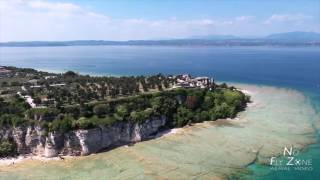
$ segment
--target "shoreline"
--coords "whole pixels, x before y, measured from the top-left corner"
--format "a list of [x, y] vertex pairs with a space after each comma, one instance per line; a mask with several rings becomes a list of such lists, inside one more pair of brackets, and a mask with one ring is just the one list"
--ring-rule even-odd
[[[0, 158], [0, 167], [6, 166], [10, 166], [23, 163], [27, 161], [38, 161], [46, 163], [52, 161], [62, 161], [70, 159], [76, 159], [82, 157], [86, 157], [84, 156], [71, 156], [67, 155], [65, 156], [63, 155], [55, 157], [48, 158], [46, 157], [29, 154], [24, 154], [26, 155], [19, 155], [15, 157], [10, 157]], [[168, 137], [181, 132], [182, 130], [183, 132], [183, 128], [172, 128], [174, 129], [169, 129], [158, 132], [156, 135], [150, 137], [150, 139], [148, 139], [145, 141]], [[108, 151], [104, 151], [100, 152], [87, 155], [90, 156], [102, 153]], [[125, 144], [123, 145], [118, 147], [128, 147], [131, 145], [127, 144]], [[145, 142], [143, 141], [139, 141], [141, 142], [136, 142], [138, 143]]]
[[[304, 149], [314, 143], [313, 139], [302, 134], [303, 132], [312, 133], [305, 115], [292, 119], [285, 114], [295, 111], [298, 106], [302, 108], [303, 112], [309, 112], [310, 108], [308, 104], [301, 106], [301, 102], [304, 102], [305, 95], [299, 91], [271, 86], [256, 86], [239, 84], [239, 87], [244, 87], [250, 90], [245, 93], [255, 94], [252, 98], [253, 103], [249, 103], [247, 109], [238, 114], [236, 118], [232, 119], [220, 119], [216, 121], [205, 121], [180, 128], [163, 131], [161, 136], [139, 143], [132, 145], [126, 145], [107, 152], [98, 153], [87, 156], [75, 156], [67, 157], [65, 161], [41, 158], [29, 160], [21, 160], [14, 165], [3, 167], [5, 177], [15, 177], [15, 175], [9, 176], [10, 173], [23, 173], [18, 176], [28, 173], [32, 167], [39, 167], [41, 170], [30, 176], [38, 176], [39, 173], [45, 177], [47, 168], [52, 168], [62, 170], [68, 174], [77, 172], [84, 168], [76, 169], [72, 167], [87, 166], [98, 167], [97, 171], [93, 169], [89, 172], [100, 172], [99, 168], [105, 168], [103, 174], [107, 177], [124, 177], [128, 178], [129, 172], [135, 173], [143, 175], [145, 168], [152, 173], [151, 177], [172, 177], [177, 173], [183, 173], [180, 177], [186, 177], [196, 175], [195, 177], [214, 177], [245, 176], [250, 170], [251, 164], [263, 164], [263, 160], [269, 160], [265, 157], [277, 156], [282, 150], [284, 143], [292, 144], [295, 148]], [[290, 122], [302, 122], [297, 126], [291, 126], [300, 133], [293, 133], [289, 131], [283, 131], [284, 125]], [[177, 160], [182, 162], [171, 167], [174, 171], [163, 174], [159, 174], [165, 166], [172, 163], [176, 163]], [[204, 168], [203, 170], [191, 169], [176, 169], [173, 167], [193, 167], [192, 162], [196, 167], [200, 166]], [[266, 117], [262, 114], [267, 114], [272, 112], [276, 114], [270, 117]], [[280, 134], [285, 133], [290, 136], [279, 137], [278, 129]], [[127, 163], [133, 162], [129, 167], [133, 166], [133, 169], [128, 169]], [[222, 165], [229, 168], [215, 169], [216, 166], [220, 167]], [[175, 154], [181, 149], [183, 155]], [[279, 141], [276, 143], [267, 143], [273, 140]], [[106, 163], [105, 167], [101, 167], [101, 162]], [[117, 171], [118, 168], [122, 169], [126, 172]], [[280, 96], [269, 96], [276, 93]], [[290, 105], [289, 109], [284, 105]], [[185, 156], [191, 157], [185, 160]], [[293, 117], [299, 114], [294, 113]], [[270, 134], [271, 131], [276, 134]], [[258, 138], [249, 138], [255, 136]], [[66, 177], [64, 174], [60, 177]], [[284, 119], [285, 123], [281, 124]], [[288, 102], [284, 101], [288, 98]], [[207, 155], [210, 159], [206, 159]], [[66, 167], [71, 168], [65, 170]]]
[[[29, 154], [24, 154], [26, 155], [19, 155], [16, 157], [0, 158], [0, 167], [3, 166], [9, 166], [22, 163], [29, 160], [34, 161], [32, 160], [44, 162], [53, 161], [63, 161], [66, 159], [75, 159], [83, 156], [66, 156], [60, 155], [62, 156], [48, 158], [46, 157]], [[201, 124], [209, 123], [214, 124], [222, 124], [226, 123], [227, 125], [230, 120], [235, 121], [239, 121], [240, 119], [240, 111], [235, 118], [218, 119], [214, 121], [209, 121], [211, 120], [200, 122], [202, 123], [195, 123], [191, 125], [187, 125], [183, 127], [179, 128], [167, 129], [159, 132], [155, 135], [151, 136], [147, 141], [149, 140], [153, 140], [155, 139], [168, 137], [182, 132], [188, 128], [190, 126]], [[254, 93], [244, 89], [237, 89], [247, 95], [253, 94]], [[256, 105], [252, 102], [247, 103], [247, 108], [249, 107], [253, 107]], [[129, 147], [128, 143], [121, 146], [128, 147]], [[100, 152], [98, 153], [91, 154], [89, 155], [99, 154]], [[143, 141], [139, 141], [141, 142], [136, 142], [138, 143], [145, 142]], [[247, 109], [244, 111], [243, 112], [247, 111]], [[101, 151], [104, 152], [108, 152], [106, 151]]]
[[62, 156], [49, 158], [38, 156], [36, 156], [31, 154], [28, 154], [24, 155], [20, 155], [16, 157], [4, 158], [0, 158], [0, 167], [3, 166], [9, 166], [25, 162], [25, 161], [29, 161], [29, 160], [33, 161], [34, 160], [44, 162], [53, 161], [57, 161], [64, 160], [60, 158], [68, 158], [71, 156]]

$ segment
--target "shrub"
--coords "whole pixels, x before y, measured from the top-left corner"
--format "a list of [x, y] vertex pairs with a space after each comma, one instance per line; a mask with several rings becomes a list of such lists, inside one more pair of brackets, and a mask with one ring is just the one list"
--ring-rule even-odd
[[154, 111], [152, 108], [146, 108], [144, 111], [146, 118], [148, 118], [153, 115]]
[[214, 93], [209, 93], [205, 96], [204, 101], [202, 105], [202, 108], [206, 110], [208, 110], [214, 107], [214, 98], [212, 94]]
[[122, 118], [122, 121], [125, 117], [126, 116], [128, 115], [128, 109], [126, 105], [124, 104], [122, 105], [118, 105], [116, 108], [116, 116], [120, 121]]
[[59, 113], [60, 111], [58, 109], [54, 108], [32, 108], [34, 109], [30, 109], [28, 112], [29, 117], [32, 118], [36, 116], [39, 117], [41, 116], [46, 119], [50, 119], [50, 120], [55, 118]]
[[63, 74], [65, 77], [74, 77], [78, 75], [74, 72], [72, 71], [68, 71]]
[[130, 119], [136, 122], [143, 122], [145, 120], [149, 117], [148, 114], [149, 116], [148, 112], [144, 111], [132, 111], [130, 114]]
[[94, 124], [97, 126], [102, 126], [106, 127], [104, 126], [109, 126], [113, 124], [117, 121], [114, 117], [107, 116], [102, 118], [93, 117]]
[[80, 117], [91, 117], [93, 115], [92, 110], [88, 105], [81, 104], [80, 107]]
[[80, 118], [80, 119], [76, 121], [76, 126], [81, 129], [89, 129], [94, 127], [94, 123], [93, 123], [91, 118]]
[[16, 81], [14, 81], [9, 84], [12, 86], [21, 86], [21, 83]]
[[210, 115], [208, 111], [203, 111], [200, 113], [200, 117], [202, 121], [207, 120], [211, 120], [210, 117]]
[[187, 123], [192, 121], [193, 117], [193, 116], [192, 112], [188, 109], [182, 106], [181, 106], [177, 109], [177, 113], [174, 116], [174, 126], [179, 127], [181, 127], [187, 124]]
[[107, 114], [110, 110], [110, 109], [109, 105], [105, 104], [100, 104], [96, 105], [93, 109], [94, 114], [98, 116], [98, 117], [102, 117]]
[[66, 115], [68, 116], [65, 116], [61, 119], [57, 119], [52, 122], [49, 126], [49, 131], [51, 132], [55, 131], [64, 132], [70, 131], [73, 127], [73, 121], [74, 121], [73, 117]]
[[5, 141], [0, 141], [0, 157], [3, 157], [12, 156], [16, 154], [16, 146], [11, 142], [7, 140], [3, 140]]
[[15, 127], [16, 127], [24, 122], [25, 120], [21, 117], [11, 114], [3, 114], [5, 115], [1, 115], [0, 118], [0, 127], [4, 126], [5, 125], [9, 125]]
[[79, 106], [75, 106], [75, 105], [73, 106], [65, 106], [63, 110], [65, 112], [63, 113], [70, 114], [75, 118], [78, 118], [80, 115], [80, 110]]
[[226, 117], [230, 116], [230, 111], [229, 107], [230, 108], [227, 104], [228, 103], [223, 103], [220, 105], [215, 107], [214, 110], [214, 111], [216, 118], [228, 118]]

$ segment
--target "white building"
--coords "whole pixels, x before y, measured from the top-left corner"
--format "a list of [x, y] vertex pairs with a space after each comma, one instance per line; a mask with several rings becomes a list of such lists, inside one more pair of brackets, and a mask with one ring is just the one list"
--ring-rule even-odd
[[27, 95], [25, 96], [22, 95], [21, 92], [17, 92], [18, 95], [26, 100], [27, 103], [33, 108], [35, 108], [37, 106], [34, 102], [33, 98], [32, 97]]
[[185, 75], [178, 75], [177, 78], [177, 84], [172, 88], [177, 88], [181, 87], [192, 88], [197, 87], [204, 88], [208, 87], [213, 80], [211, 80], [207, 77], [199, 77], [193, 78], [189, 75], [187, 74], [183, 74]]
[[58, 76], [45, 76], [45, 78], [46, 80], [56, 78]]

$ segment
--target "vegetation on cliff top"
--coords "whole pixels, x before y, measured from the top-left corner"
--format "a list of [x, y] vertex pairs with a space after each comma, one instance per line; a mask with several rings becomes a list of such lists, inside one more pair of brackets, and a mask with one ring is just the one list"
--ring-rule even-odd
[[0, 158], [5, 157], [12, 156], [16, 155], [16, 149], [15, 144], [8, 140], [1, 140], [0, 143]]
[[[228, 87], [226, 84], [218, 85], [213, 82], [207, 84], [206, 88], [182, 88], [170, 89], [178, 81], [172, 76], [165, 76], [160, 74], [153, 76], [146, 77], [142, 76], [132, 77], [98, 77], [82, 76], [70, 71], [63, 74], [56, 74], [41, 72], [30, 69], [21, 69], [12, 67], [7, 69], [13, 72], [0, 80], [0, 128], [7, 128], [32, 125], [39, 126], [47, 132], [60, 132], [64, 133], [71, 130], [86, 129], [109, 126], [119, 122], [124, 122], [141, 123], [151, 118], [160, 118], [165, 116], [167, 120], [165, 125], [169, 128], [186, 126], [188, 124], [201, 122], [207, 120], [215, 120], [221, 118], [232, 118], [246, 107], [249, 97], [233, 87]], [[15, 145], [7, 139], [0, 137], [0, 156], [6, 156], [14, 153]], [[26, 101], [31, 97], [35, 101], [45, 105], [41, 107], [33, 108]], [[47, 101], [54, 100], [53, 103], [43, 104], [43, 98]], [[22, 94], [19, 90], [23, 89]]]
[[190, 123], [201, 122], [205, 120], [215, 120], [221, 118], [235, 117], [237, 113], [245, 108], [249, 99], [241, 92], [232, 88], [217, 86], [214, 90], [204, 89], [179, 89], [135, 96], [107, 101], [102, 101], [89, 103], [85, 103], [59, 107], [55, 108], [28, 108], [28, 105], [18, 97], [15, 97], [9, 102], [2, 100], [0, 102], [0, 126], [11, 126], [15, 127], [21, 124], [38, 124], [50, 132], [55, 131], [61, 131], [65, 132], [76, 129], [86, 129], [101, 126], [106, 126], [111, 125], [117, 122], [124, 121], [141, 122], [152, 117], [158, 117], [165, 116], [168, 118], [167, 127], [181, 127]]

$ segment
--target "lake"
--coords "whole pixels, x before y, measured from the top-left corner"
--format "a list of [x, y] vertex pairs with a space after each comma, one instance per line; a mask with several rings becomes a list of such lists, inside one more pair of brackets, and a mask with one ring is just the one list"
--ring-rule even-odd
[[[300, 158], [311, 157], [313, 170], [309, 171], [304, 170], [300, 171], [278, 171], [270, 170], [270, 167], [259, 163], [254, 163], [246, 166], [249, 172], [241, 173], [229, 177], [248, 179], [292, 179], [297, 178], [302, 179], [314, 179], [320, 176], [320, 146], [319, 123], [320, 119], [319, 115], [320, 109], [320, 47], [263, 47], [164, 47], [156, 46], [152, 47], [140, 46], [69, 46], [65, 47], [0, 47], [0, 65], [7, 65], [21, 67], [26, 67], [55, 72], [60, 72], [71, 70], [82, 73], [96, 75], [129, 75], [154, 74], [159, 73], [170, 74], [189, 73], [193, 75], [200, 75], [211, 76], [217, 81], [221, 81], [259, 85], [266, 85], [283, 88], [296, 90], [302, 93], [307, 99], [294, 101], [300, 103], [302, 108], [306, 104], [311, 104], [316, 113], [309, 121], [317, 131], [317, 143], [309, 146], [302, 151], [299, 155]], [[265, 91], [271, 99], [272, 93], [283, 92], [284, 91]], [[269, 99], [266, 97], [258, 96], [258, 99]], [[284, 103], [283, 106], [290, 106], [290, 103]], [[298, 112], [301, 108], [293, 106]], [[193, 140], [183, 141], [185, 143]]]

